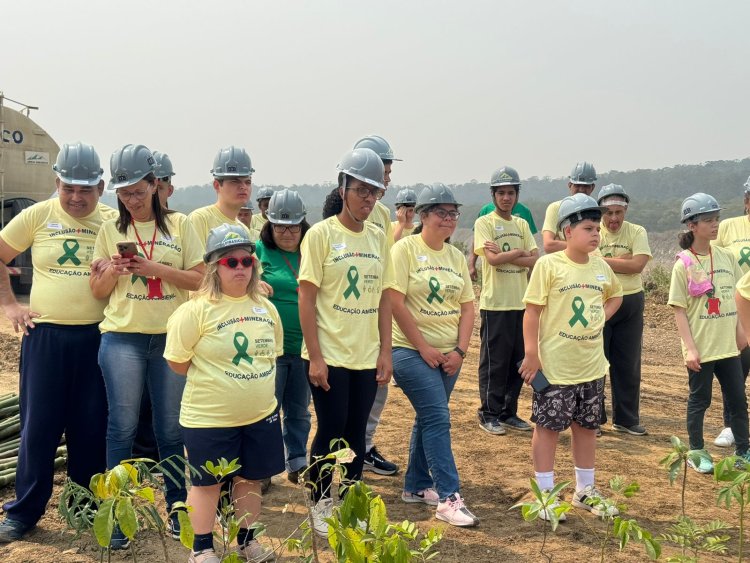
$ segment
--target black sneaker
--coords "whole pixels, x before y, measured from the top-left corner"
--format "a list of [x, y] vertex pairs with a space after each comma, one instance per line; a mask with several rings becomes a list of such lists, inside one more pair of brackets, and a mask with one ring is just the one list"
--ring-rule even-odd
[[287, 472], [287, 477], [290, 482], [294, 484], [299, 484], [299, 480], [301, 475], [305, 473], [308, 468], [306, 465], [297, 470]]
[[167, 533], [171, 538], [176, 540], [180, 540], [180, 536], [181, 528], [177, 512], [173, 512], [175, 513], [170, 514], [167, 520]]
[[365, 455], [364, 459], [363, 470], [371, 471], [381, 475], [393, 475], [397, 473], [399, 469], [397, 465], [387, 460], [380, 454], [374, 445]]
[[264, 494], [270, 489], [271, 483], [271, 478], [266, 478], [261, 480], [261, 493]]
[[532, 427], [525, 421], [516, 416], [512, 416], [500, 422], [505, 428], [521, 431], [531, 431]]
[[113, 529], [110, 541], [109, 550], [123, 550], [127, 549], [130, 545], [130, 541], [121, 530], [116, 524]]
[[0, 543], [9, 543], [20, 539], [34, 526], [29, 526], [19, 521], [7, 518], [0, 523]]
[[642, 436], [647, 434], [647, 430], [641, 425], [637, 424], [630, 426], [626, 426], [615, 424], [613, 424], [612, 427], [615, 431], [626, 433], [637, 436]]

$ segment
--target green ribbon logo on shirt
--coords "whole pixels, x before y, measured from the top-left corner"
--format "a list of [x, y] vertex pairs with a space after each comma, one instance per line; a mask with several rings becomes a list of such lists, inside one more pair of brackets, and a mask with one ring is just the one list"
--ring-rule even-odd
[[507, 252], [511, 250], [510, 246], [508, 242], [504, 242], [502, 246], [502, 250], [503, 252]]
[[443, 303], [444, 298], [439, 295], [439, 291], [441, 287], [439, 282], [436, 277], [430, 277], [429, 282], [430, 295], [427, 298], [427, 303], [432, 304], [433, 300], [437, 300], [439, 303]]
[[571, 306], [574, 313], [569, 321], [569, 325], [572, 327], [577, 323], [575, 322], [580, 322], [583, 327], [588, 327], [588, 322], [583, 315], [585, 308], [584, 301], [580, 296], [576, 296], [573, 300]]
[[[135, 275], [137, 274], [132, 274], [131, 277], [131, 285], [135, 285], [136, 282], [140, 280], [146, 288], [148, 286], [147, 279], [145, 276]], [[143, 257], [143, 256], [139, 250], [138, 255], [139, 256]]]
[[740, 251], [740, 258], [738, 263], [739, 267], [746, 266], [750, 267], [750, 247], [743, 247]]
[[238, 367], [240, 363], [244, 358], [251, 366], [254, 360], [247, 353], [249, 341], [245, 334], [241, 332], [235, 332], [233, 343], [237, 352], [231, 362]]
[[344, 291], [343, 296], [346, 299], [348, 299], [350, 295], [354, 294], [355, 298], [358, 299], [360, 298], [360, 293], [357, 287], [357, 285], [359, 278], [359, 274], [356, 266], [351, 266], [347, 273], [347, 280], [349, 284], [348, 288]]
[[80, 247], [80, 245], [78, 241], [74, 239], [65, 239], [62, 244], [64, 253], [57, 261], [59, 265], [62, 265], [69, 260], [73, 265], [78, 266], [82, 263], [80, 260], [76, 255], [76, 254]]

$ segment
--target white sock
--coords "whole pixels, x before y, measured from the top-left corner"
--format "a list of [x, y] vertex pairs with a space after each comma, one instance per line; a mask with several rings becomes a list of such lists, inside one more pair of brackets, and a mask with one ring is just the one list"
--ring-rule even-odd
[[551, 490], [554, 486], [554, 471], [548, 472], [535, 472], [535, 478], [540, 489], [545, 490]]
[[584, 469], [575, 467], [576, 483], [576, 492], [580, 492], [588, 486], [593, 486], [595, 481], [594, 475], [595, 471], [595, 468], [588, 469]]

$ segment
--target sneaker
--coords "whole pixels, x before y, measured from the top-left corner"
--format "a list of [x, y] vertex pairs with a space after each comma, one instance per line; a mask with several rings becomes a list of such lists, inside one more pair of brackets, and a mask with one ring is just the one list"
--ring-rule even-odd
[[640, 436], [648, 435], [647, 434], [646, 428], [638, 424], [630, 426], [626, 426], [615, 424], [613, 424], [612, 427], [614, 431], [626, 433], [633, 435]]
[[406, 491], [403, 491], [401, 497], [403, 502], [410, 503], [421, 503], [433, 506], [438, 506], [439, 502], [439, 494], [432, 488], [428, 488], [414, 493]]
[[287, 472], [287, 477], [290, 482], [294, 484], [299, 484], [300, 476], [305, 473], [309, 466], [304, 466], [297, 470]]
[[384, 475], [393, 475], [397, 473], [399, 469], [397, 465], [384, 458], [374, 445], [365, 455], [364, 459], [363, 470], [373, 471], [377, 474]]
[[178, 516], [176, 512], [171, 514], [170, 514], [167, 520], [166, 527], [167, 533], [171, 538], [180, 541], [180, 536], [181, 528]]
[[574, 493], [572, 501], [573, 506], [587, 510], [596, 516], [603, 517], [618, 516], [619, 510], [614, 506], [606, 506], [600, 502], [606, 501], [606, 497], [597, 489], [593, 485], [589, 485], [582, 490]]
[[436, 518], [446, 522], [454, 526], [465, 527], [471, 527], [479, 524], [479, 519], [469, 511], [459, 493], [454, 493], [438, 503], [436, 513]]
[[700, 458], [700, 460], [697, 464], [690, 458], [687, 459], [688, 466], [695, 470], [695, 471], [699, 473], [708, 474], [713, 472], [714, 466], [710, 454], [705, 450], [691, 450], [687, 453], [698, 451], [704, 452], [705, 456]]
[[27, 532], [33, 528], [33, 526], [29, 526], [17, 520], [6, 518], [0, 523], [0, 543], [9, 543], [21, 539]]
[[116, 524], [113, 529], [110, 541], [109, 550], [123, 550], [127, 549], [130, 545], [130, 540], [124, 534]]
[[270, 489], [271, 483], [271, 478], [261, 479], [261, 494], [265, 494]]
[[246, 543], [244, 546], [238, 547], [237, 552], [239, 556], [252, 563], [258, 563], [270, 561], [275, 561], [274, 551], [271, 549], [262, 545], [256, 538]]
[[735, 463], [735, 469], [742, 471], [746, 471], [750, 465], [750, 450], [743, 452], [742, 454], [736, 451], [734, 455], [738, 457]]
[[598, 426], [595, 430], [595, 436], [598, 438], [602, 437], [603, 433], [601, 426]]
[[531, 431], [532, 427], [527, 422], [516, 416], [512, 416], [502, 421], [501, 422], [502, 426], [509, 429], [521, 431]]
[[[560, 506], [559, 502], [556, 497], [552, 502], [548, 504], [547, 508], [543, 508], [539, 513], [539, 518], [545, 521], [550, 521], [553, 519], [550, 515], [554, 510]], [[558, 518], [558, 522], [563, 522], [567, 520], [567, 515], [563, 511]], [[543, 493], [549, 494], [550, 490], [544, 490]]]
[[312, 525], [315, 533], [322, 537], [327, 538], [328, 534], [329, 524], [324, 519], [332, 517], [333, 507], [333, 500], [329, 498], [321, 498], [312, 509], [312, 514], [313, 520]]
[[726, 427], [719, 434], [714, 441], [714, 445], [721, 447], [730, 447], [735, 445], [735, 440], [731, 428]]
[[485, 422], [480, 421], [479, 424], [480, 428], [489, 433], [495, 435], [505, 435], [506, 433], [505, 429], [502, 424], [498, 421], [494, 420], [490, 420]]
[[221, 563], [221, 559], [217, 555], [214, 549], [206, 549], [199, 552], [195, 552], [191, 551], [188, 559], [188, 563]]

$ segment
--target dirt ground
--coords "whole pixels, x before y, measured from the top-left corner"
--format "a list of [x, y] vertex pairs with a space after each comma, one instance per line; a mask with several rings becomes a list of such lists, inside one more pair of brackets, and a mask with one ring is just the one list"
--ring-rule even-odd
[[[436, 561], [471, 563], [507, 561], [544, 561], [539, 552], [542, 536], [539, 523], [525, 523], [511, 505], [526, 496], [532, 472], [530, 454], [531, 433], [508, 432], [507, 436], [489, 436], [478, 427], [476, 416], [477, 398], [478, 327], [452, 398], [453, 448], [461, 479], [462, 492], [470, 509], [482, 520], [476, 529], [457, 529], [438, 522], [428, 507], [404, 504], [400, 499], [402, 476], [384, 477], [366, 473], [366, 480], [385, 500], [390, 521], [413, 520], [424, 530], [440, 525], [445, 532]], [[629, 501], [627, 514], [656, 535], [666, 530], [679, 514], [679, 487], [670, 487], [666, 472], [657, 464], [670, 448], [669, 437], [676, 434], [686, 440], [685, 411], [688, 388], [672, 314], [666, 306], [649, 303], [647, 307], [643, 358], [642, 421], [650, 435], [640, 438], [614, 432], [608, 427], [597, 445], [597, 481], [601, 489], [614, 474], [640, 483], [641, 493]], [[56, 475], [55, 495], [38, 527], [22, 541], [0, 548], [1, 561], [67, 562], [99, 561], [99, 549], [89, 536], [75, 540], [57, 516], [56, 501], [64, 476], [61, 472]], [[548, 542], [547, 551], [557, 561], [599, 560], [602, 522], [575, 508]], [[268, 540], [277, 546], [305, 518], [301, 491], [290, 484], [284, 474], [275, 477], [269, 494], [265, 498], [261, 520], [268, 526]], [[383, 453], [404, 468], [407, 462], [408, 440], [414, 412], [402, 392], [393, 385], [376, 441]], [[736, 525], [736, 514], [716, 507], [715, 497], [719, 487], [711, 477], [689, 472], [688, 515], [702, 523], [718, 517]], [[4, 317], [0, 322], [0, 393], [17, 389], [18, 340]], [[714, 402], [707, 415], [705, 427], [708, 448], [715, 457], [732, 453], [712, 446], [713, 437], [721, 430], [721, 397], [716, 384]], [[161, 543], [155, 535], [142, 535], [137, 540], [137, 560], [143, 562], [164, 561]], [[573, 465], [569, 449], [569, 432], [561, 436], [556, 465], [558, 480], [574, 479]], [[646, 561], [641, 545], [631, 544], [621, 553], [611, 546], [604, 557], [608, 561]], [[170, 561], [185, 561], [189, 552], [177, 543], [167, 539]], [[530, 408], [530, 391], [523, 389], [519, 414], [528, 419]], [[0, 490], [0, 499], [4, 502], [15, 497], [12, 486]], [[732, 530], [729, 556], [737, 557], [737, 534]], [[130, 554], [113, 554], [112, 561], [131, 560]], [[665, 544], [664, 555], [676, 554], [678, 550]], [[290, 554], [283, 554], [280, 560], [294, 561]]]

